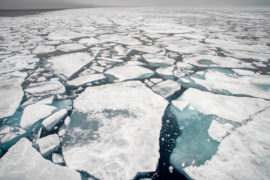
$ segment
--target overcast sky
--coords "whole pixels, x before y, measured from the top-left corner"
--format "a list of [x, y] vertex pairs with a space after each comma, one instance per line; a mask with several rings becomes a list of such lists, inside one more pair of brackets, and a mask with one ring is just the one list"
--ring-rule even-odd
[[235, 5], [242, 6], [270, 6], [270, 0], [0, 0], [0, 9], [35, 9], [60, 8], [75, 7], [108, 6], [187, 6], [191, 7], [204, 6], [237, 6]]

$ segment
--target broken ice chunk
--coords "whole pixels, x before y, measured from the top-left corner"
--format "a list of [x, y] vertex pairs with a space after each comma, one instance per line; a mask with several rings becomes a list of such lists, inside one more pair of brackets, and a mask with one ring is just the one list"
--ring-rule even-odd
[[167, 98], [175, 93], [175, 92], [180, 90], [181, 89], [181, 85], [178, 83], [172, 80], [168, 80], [164, 81], [160, 83], [159, 83], [152, 87], [152, 90], [160, 95], [165, 98]]
[[36, 142], [39, 147], [41, 154], [45, 157], [49, 156], [52, 152], [56, 151], [60, 146], [60, 142], [59, 137], [57, 134], [51, 134], [53, 135], [49, 135], [41, 138], [36, 141]]
[[62, 155], [57, 153], [53, 153], [52, 155], [52, 159], [53, 163], [57, 164], [61, 164], [59, 165], [64, 164], [64, 160]]
[[0, 81], [0, 100], [1, 98], [0, 105], [0, 119], [4, 117], [10, 116], [14, 114], [20, 103], [24, 93], [21, 86], [22, 81], [21, 79], [13, 78], [15, 79], [1, 80]]
[[112, 68], [105, 72], [105, 74], [110, 75], [111, 75], [117, 78], [117, 81], [122, 81], [130, 79], [142, 79], [151, 77], [154, 73], [154, 72], [149, 69], [139, 66], [131, 66], [125, 65], [127, 66], [121, 66]]
[[0, 128], [0, 143], [1, 149], [6, 150], [10, 148], [13, 145], [25, 134], [25, 130], [21, 129], [22, 128], [14, 127], [5, 125]]
[[80, 44], [75, 43], [72, 43], [68, 44], [62, 44], [58, 46], [57, 45], [57, 49], [65, 52], [70, 52], [80, 50], [86, 48], [86, 47]]
[[40, 120], [45, 118], [51, 114], [56, 108], [55, 107], [43, 104], [34, 104], [26, 107], [23, 112], [21, 119], [20, 124], [21, 127], [26, 129], [32, 126], [32, 125]]
[[55, 51], [55, 47], [53, 46], [48, 46], [40, 45], [38, 46], [33, 50], [33, 54], [41, 55], [51, 53]]
[[[76, 169], [86, 171], [98, 178], [106, 180], [115, 179], [120, 180], [133, 179], [137, 172], [147, 172], [156, 170], [159, 157], [159, 139], [161, 124], [161, 120], [164, 111], [167, 105], [167, 101], [154, 93], [142, 83], [137, 81], [124, 82], [93, 87], [89, 87], [75, 99], [74, 106], [74, 113], [71, 117], [73, 118], [67, 131], [67, 133], [63, 141], [63, 155], [67, 166]], [[96, 137], [89, 140], [93, 132], [95, 128]]]
[[76, 52], [78, 53], [67, 54], [59, 56], [52, 57], [52, 58], [48, 60], [48, 61], [52, 63], [52, 67], [56, 72], [56, 73], [60, 75], [64, 75], [66, 78], [70, 78], [72, 75], [78, 71], [84, 66], [92, 61], [95, 57], [90, 55], [90, 54], [83, 52]]
[[32, 143], [26, 138], [22, 138], [22, 139], [9, 149], [7, 153], [0, 159], [0, 179], [21, 179], [21, 180], [25, 179], [29, 180], [46, 179], [55, 179], [76, 180], [81, 180], [80, 174], [77, 172], [69, 168], [56, 165], [49, 161], [45, 159], [32, 147]]
[[42, 124], [46, 129], [48, 131], [52, 130], [52, 128], [67, 116], [68, 112], [66, 109], [63, 109], [59, 111], [46, 118], [47, 119], [43, 120]]
[[30, 86], [29, 87], [25, 89], [25, 91], [35, 96], [39, 96], [52, 95], [60, 93], [64, 93], [65, 91], [65, 87], [58, 81], [52, 80], [50, 81], [34, 83], [30, 84]]
[[151, 54], [144, 54], [143, 57], [150, 65], [156, 67], [164, 66], [173, 65], [175, 61], [176, 60], [163, 56], [159, 56]]
[[68, 85], [73, 86], [80, 86], [85, 84], [88, 83], [99, 80], [105, 79], [105, 76], [102, 74], [89, 74], [91, 75], [80, 76], [77, 78], [67, 82]]
[[65, 135], [66, 131], [68, 128], [71, 121], [70, 117], [69, 116], [65, 118], [64, 123], [59, 129], [58, 134], [61, 139], [64, 135]]
[[216, 120], [212, 120], [211, 124], [208, 130], [209, 135], [215, 140], [220, 142], [230, 131], [230, 130], [233, 126], [232, 125], [227, 123], [225, 124], [218, 123]]

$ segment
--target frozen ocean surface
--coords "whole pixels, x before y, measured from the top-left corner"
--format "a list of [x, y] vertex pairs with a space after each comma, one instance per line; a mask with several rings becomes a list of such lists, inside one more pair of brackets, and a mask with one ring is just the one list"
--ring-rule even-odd
[[136, 180], [143, 179], [162, 180], [179, 179], [214, 180], [218, 179], [251, 180], [270, 180], [270, 30], [270, 9], [265, 8], [221, 9], [149, 8], [92, 8], [82, 9], [60, 10], [8, 17], [0, 17], [0, 179], [95, 179]]

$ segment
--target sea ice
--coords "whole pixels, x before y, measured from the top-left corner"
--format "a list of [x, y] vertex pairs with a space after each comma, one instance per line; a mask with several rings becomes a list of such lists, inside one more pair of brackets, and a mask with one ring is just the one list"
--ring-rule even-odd
[[155, 67], [166, 66], [173, 65], [175, 61], [176, 60], [163, 56], [159, 56], [152, 54], [144, 54], [143, 57], [150, 65]]
[[181, 89], [181, 85], [178, 83], [172, 80], [167, 80], [165, 81], [164, 81], [153, 86], [152, 89], [152, 90], [160, 95], [165, 98], [167, 98], [175, 93], [175, 92], [180, 90]]
[[269, 167], [270, 169], [270, 157], [269, 155], [270, 141], [269, 131], [270, 125], [269, 121], [270, 109], [268, 109], [254, 116], [252, 120], [245, 125], [239, 128], [234, 132], [221, 141], [216, 155], [213, 156], [211, 160], [200, 166], [190, 166], [185, 168], [184, 171], [193, 179], [211, 180], [220, 179], [231, 179], [262, 180], [266, 180], [270, 178]]
[[49, 155], [60, 147], [60, 143], [59, 136], [56, 134], [52, 134], [41, 138], [36, 141], [36, 142], [39, 147], [41, 154], [45, 157], [49, 156]]
[[64, 160], [62, 155], [57, 153], [53, 153], [52, 155], [52, 159], [53, 163], [57, 164], [61, 164], [60, 165], [64, 163]]
[[15, 79], [1, 80], [0, 83], [0, 100], [1, 98], [0, 105], [0, 119], [4, 117], [10, 116], [14, 114], [20, 103], [24, 94], [24, 93], [21, 86], [22, 81], [20, 79], [14, 78]]
[[154, 73], [154, 72], [149, 69], [139, 66], [131, 66], [125, 65], [127, 66], [120, 66], [112, 68], [106, 71], [105, 74], [115, 76], [113, 77], [117, 78], [117, 81], [122, 81], [132, 79], [142, 79], [151, 77]]
[[87, 48], [86, 47], [80, 44], [76, 43], [70, 43], [68, 44], [62, 44], [58, 46], [57, 45], [57, 49], [65, 52], [70, 52], [79, 50], [83, 49]]
[[26, 107], [25, 108], [22, 115], [21, 119], [20, 124], [21, 127], [26, 129], [32, 126], [32, 125], [40, 120], [45, 118], [51, 114], [56, 109], [55, 107], [43, 104], [34, 104]]
[[88, 75], [80, 76], [79, 77], [70, 81], [67, 81], [67, 84], [71, 86], [80, 86], [85, 84], [88, 83], [99, 80], [105, 79], [106, 77], [102, 74], [92, 74]]
[[48, 131], [52, 130], [52, 128], [67, 116], [68, 112], [66, 109], [63, 109], [61, 110], [57, 112], [56, 112], [50, 116], [43, 120], [42, 124], [46, 129]]
[[7, 153], [0, 159], [0, 179], [25, 179], [29, 180], [44, 179], [52, 180], [55, 179], [76, 180], [80, 180], [81, 178], [79, 173], [66, 167], [56, 165], [45, 159], [32, 147], [32, 143], [28, 140], [26, 138], [22, 138], [22, 139], [9, 149]]
[[85, 52], [80, 52], [76, 53], [68, 54], [53, 57], [48, 61], [52, 63], [52, 67], [56, 72], [56, 73], [64, 75], [66, 78], [70, 78], [70, 77], [84, 66], [92, 61], [95, 57]]
[[5, 125], [0, 128], [0, 149], [7, 150], [13, 145], [25, 134], [25, 130], [21, 129], [22, 128], [14, 127]]
[[50, 80], [50, 81], [41, 82], [29, 84], [31, 85], [29, 87], [25, 89], [25, 91], [35, 96], [56, 95], [54, 94], [64, 93], [65, 91], [65, 87], [58, 81], [54, 80]]
[[[88, 87], [74, 102], [74, 113], [71, 117], [71, 122], [63, 142], [63, 153], [67, 166], [73, 169], [83, 170], [100, 179], [121, 179], [125, 180], [134, 178], [137, 172], [144, 172], [155, 171], [159, 157], [159, 136], [161, 128], [161, 119], [167, 105], [167, 101], [155, 94], [143, 84], [137, 81], [124, 82], [107, 85], [92, 87]], [[96, 137], [91, 137], [93, 133], [93, 128], [96, 134]]]
[[266, 99], [270, 99], [270, 91], [260, 88], [260, 85], [270, 85], [270, 76], [268, 75], [264, 75], [256, 74], [249, 76], [237, 76], [236, 74], [223, 72], [220, 70], [214, 69], [210, 69], [206, 71], [205, 71], [203, 76], [202, 76], [197, 73], [193, 75], [185, 77], [180, 79], [180, 83], [183, 80], [188, 80], [187, 84], [189, 84], [189, 86], [197, 88], [199, 86], [200, 86], [210, 91], [221, 93], [229, 94], [242, 95], [257, 97]]

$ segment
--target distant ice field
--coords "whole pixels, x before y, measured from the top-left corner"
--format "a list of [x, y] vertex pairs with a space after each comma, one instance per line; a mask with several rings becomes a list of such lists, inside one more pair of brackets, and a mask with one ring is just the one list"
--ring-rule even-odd
[[239, 9], [167, 8], [91, 8], [19, 13], [15, 16], [0, 17], [0, 179], [79, 179], [124, 180], [155, 179], [236, 180], [270, 180], [270, 9], [248, 8]]

